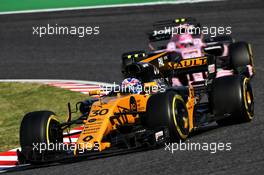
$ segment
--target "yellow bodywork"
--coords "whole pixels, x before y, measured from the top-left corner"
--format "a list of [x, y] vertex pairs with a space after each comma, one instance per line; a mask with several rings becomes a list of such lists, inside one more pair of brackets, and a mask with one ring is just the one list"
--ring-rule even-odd
[[[132, 114], [128, 114], [122, 117], [121, 115], [116, 115], [115, 113], [127, 112], [132, 111], [138, 112], [142, 112], [146, 111], [146, 106], [149, 95], [132, 94], [130, 95], [120, 95], [113, 97], [108, 97], [101, 99], [93, 104], [91, 111], [88, 118], [84, 123], [84, 128], [77, 142], [79, 149], [83, 149], [83, 146], [88, 146], [87, 149], [91, 149], [96, 146], [98, 147], [100, 152], [106, 148], [112, 146], [107, 142], [102, 142], [103, 137], [111, 131], [116, 129], [120, 125], [127, 124], [131, 124], [135, 123], [139, 116]], [[135, 99], [135, 103], [131, 103], [131, 99]]]
[[[104, 136], [105, 136], [109, 133], [117, 128], [118, 126], [126, 124], [136, 124], [139, 120], [139, 114], [131, 114], [121, 115], [119, 114], [124, 112], [128, 113], [132, 111], [137, 112], [146, 112], [147, 101], [151, 95], [133, 94], [126, 95], [122, 95], [118, 94], [117, 96], [103, 98], [93, 104], [88, 119], [84, 121], [84, 128], [77, 141], [77, 146], [75, 151], [75, 155], [78, 154], [78, 149], [83, 150], [90, 150], [96, 148], [101, 151], [111, 146], [109, 142], [102, 141]], [[193, 120], [194, 98], [194, 93], [192, 88], [190, 88], [189, 97], [188, 101], [186, 104], [188, 110], [190, 131], [193, 129]]]

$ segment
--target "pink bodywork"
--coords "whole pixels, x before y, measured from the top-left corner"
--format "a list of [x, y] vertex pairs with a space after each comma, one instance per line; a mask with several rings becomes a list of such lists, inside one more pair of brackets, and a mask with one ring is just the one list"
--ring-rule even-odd
[[[177, 47], [177, 42], [173, 37], [167, 45], [167, 48], [163, 50], [157, 51], [155, 52], [165, 52], [163, 51], [170, 52], [175, 52], [180, 53], [183, 59], [187, 59], [204, 56], [203, 52], [202, 54], [203, 47], [207, 46], [205, 45], [207, 44], [203, 43], [201, 38], [193, 38], [193, 45], [187, 48], [181, 48]], [[202, 72], [199, 73], [195, 73], [187, 75], [189, 85], [193, 83], [194, 82], [202, 81], [206, 78], [204, 76], [208, 73], [203, 74]], [[233, 75], [233, 70], [223, 69], [218, 69], [217, 72], [216, 78], [222, 77], [225, 76]], [[172, 80], [173, 86], [182, 86], [182, 84], [180, 80], [176, 77], [175, 76]], [[224, 45], [224, 49], [222, 57], [223, 56], [227, 56], [228, 54], [228, 45]], [[251, 65], [248, 65], [248, 69], [251, 77], [252, 74], [253, 76], [253, 69]], [[192, 81], [190, 80], [190, 76], [192, 76]]]

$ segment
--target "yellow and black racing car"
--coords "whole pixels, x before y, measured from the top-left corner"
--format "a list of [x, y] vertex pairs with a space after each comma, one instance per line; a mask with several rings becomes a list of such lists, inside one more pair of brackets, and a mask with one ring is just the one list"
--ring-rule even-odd
[[[215, 121], [220, 125], [225, 125], [252, 121], [254, 114], [254, 101], [252, 89], [250, 83], [250, 78], [242, 74], [234, 73], [228, 76], [217, 77], [217, 61], [215, 56], [205, 55], [204, 57], [187, 59], [183, 60], [173, 53], [160, 53], [128, 64], [124, 67], [123, 72], [126, 78], [117, 91], [115, 86], [109, 94], [98, 98], [91, 98], [76, 105], [80, 115], [79, 119], [71, 120], [72, 111], [70, 107], [67, 121], [63, 122], [59, 122], [56, 118], [56, 113], [49, 111], [39, 111], [31, 112], [25, 115], [22, 121], [20, 129], [20, 137], [21, 151], [18, 151], [19, 162], [35, 164], [51, 162], [60, 162], [66, 159], [76, 160], [83, 157], [86, 159], [127, 152], [160, 147], [167, 142], [176, 142], [183, 141], [188, 138], [189, 134], [198, 128]], [[201, 82], [178, 86], [172, 86], [169, 79], [172, 71], [174, 75], [190, 74], [197, 72], [205, 72], [206, 78]], [[84, 126], [81, 132], [75, 133], [69, 131], [70, 128], [78, 125]], [[62, 143], [65, 137], [69, 138], [70, 143]], [[71, 138], [75, 137], [78, 135], [76, 143], [71, 142]], [[99, 91], [93, 91], [90, 95], [98, 95]], [[136, 56], [127, 56], [129, 60]], [[159, 65], [162, 57], [162, 67]]]

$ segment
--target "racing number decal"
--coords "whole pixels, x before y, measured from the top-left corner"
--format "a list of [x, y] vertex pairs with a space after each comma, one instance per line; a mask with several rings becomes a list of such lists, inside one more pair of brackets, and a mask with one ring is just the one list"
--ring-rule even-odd
[[107, 114], [109, 110], [107, 109], [103, 109], [99, 110], [93, 110], [91, 115], [88, 117], [94, 117], [98, 115], [106, 115]]

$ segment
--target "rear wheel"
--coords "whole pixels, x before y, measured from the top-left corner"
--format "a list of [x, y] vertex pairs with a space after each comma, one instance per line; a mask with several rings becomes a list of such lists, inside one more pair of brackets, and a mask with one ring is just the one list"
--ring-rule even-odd
[[151, 128], [152, 129], [156, 129], [161, 127], [165, 127], [169, 129], [170, 137], [170, 141], [173, 142], [177, 142], [181, 140], [185, 140], [188, 137], [189, 133], [189, 119], [188, 112], [186, 106], [186, 104], [181, 95], [178, 94], [172, 91], [166, 91], [168, 92], [155, 94], [150, 97], [147, 104], [147, 114], [145, 124], [146, 122], [147, 127]]
[[214, 113], [217, 116], [222, 116], [228, 114], [229, 116], [225, 118], [219, 120], [216, 122], [220, 125], [226, 125], [239, 123], [244, 122], [248, 122], [252, 120], [254, 115], [254, 98], [251, 85], [250, 84], [250, 79], [246, 77], [241, 77], [237, 75], [232, 76], [223, 77], [216, 79], [213, 86], [212, 95], [212, 101], [211, 101]]

